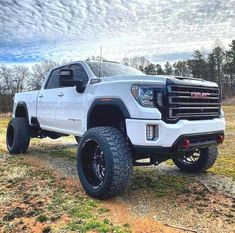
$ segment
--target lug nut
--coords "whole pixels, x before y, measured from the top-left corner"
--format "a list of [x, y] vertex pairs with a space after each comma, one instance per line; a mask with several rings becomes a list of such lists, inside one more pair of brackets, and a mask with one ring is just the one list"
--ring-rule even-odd
[[184, 140], [183, 138], [182, 145], [183, 150], [184, 149], [188, 149], [190, 145], [190, 141], [189, 140], [185, 138]]

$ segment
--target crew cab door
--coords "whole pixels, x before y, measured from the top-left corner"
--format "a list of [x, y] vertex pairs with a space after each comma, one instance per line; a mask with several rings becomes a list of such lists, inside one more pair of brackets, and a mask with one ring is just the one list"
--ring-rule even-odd
[[[85, 111], [86, 93], [86, 89], [84, 93], [79, 93], [76, 91], [76, 87], [62, 87], [58, 89], [57, 99], [57, 103], [55, 112], [56, 116], [56, 126], [59, 131], [64, 133], [71, 134], [78, 136], [83, 135], [85, 128]], [[82, 64], [78, 63], [70, 66], [69, 68], [73, 69], [73, 80], [82, 80], [85, 86], [88, 81], [88, 76]]]
[[39, 122], [42, 129], [52, 130], [56, 127], [55, 116], [55, 110], [57, 102], [57, 96], [59, 85], [59, 69], [54, 69], [50, 74], [50, 75], [44, 87], [40, 91], [38, 95], [37, 108], [37, 117]]

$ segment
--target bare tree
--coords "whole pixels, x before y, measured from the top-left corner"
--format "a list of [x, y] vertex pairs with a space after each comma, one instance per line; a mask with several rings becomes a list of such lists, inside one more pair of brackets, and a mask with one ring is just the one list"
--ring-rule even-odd
[[29, 70], [26, 66], [22, 65], [16, 65], [12, 67], [12, 71], [13, 75], [12, 77], [13, 83], [14, 93], [22, 92], [23, 91], [27, 89], [26, 83], [30, 76], [30, 74]]
[[13, 86], [12, 74], [13, 75], [12, 69], [7, 67], [8, 66], [2, 65], [0, 67], [0, 80], [1, 88], [1, 92], [6, 94], [10, 94], [14, 93]]
[[28, 88], [31, 90], [35, 90], [40, 89], [43, 82], [44, 81], [49, 70], [55, 66], [59, 64], [54, 61], [50, 60], [46, 60], [38, 64], [35, 64], [32, 68], [33, 71], [28, 81]]

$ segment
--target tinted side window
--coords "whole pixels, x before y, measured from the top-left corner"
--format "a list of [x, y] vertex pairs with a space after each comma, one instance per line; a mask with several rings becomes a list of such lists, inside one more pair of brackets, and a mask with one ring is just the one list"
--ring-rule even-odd
[[56, 70], [53, 70], [49, 78], [49, 80], [47, 84], [46, 89], [59, 88], [59, 69], [54, 69]]
[[85, 70], [82, 65], [78, 64], [73, 64], [75, 65], [71, 65], [71, 69], [73, 69], [74, 79], [75, 80], [81, 80], [85, 83], [83, 84], [87, 84], [88, 80], [88, 76]]

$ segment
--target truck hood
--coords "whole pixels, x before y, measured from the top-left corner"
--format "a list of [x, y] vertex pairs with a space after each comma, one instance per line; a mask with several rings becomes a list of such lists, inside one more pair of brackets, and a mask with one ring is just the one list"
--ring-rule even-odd
[[168, 84], [187, 85], [213, 87], [219, 87], [216, 83], [203, 80], [204, 79], [198, 79], [187, 77], [179, 77], [164, 75], [142, 75], [138, 76], [118, 76], [102, 77], [103, 82], [131, 82], [135, 83], [154, 84], [164, 84], [164, 85]]

